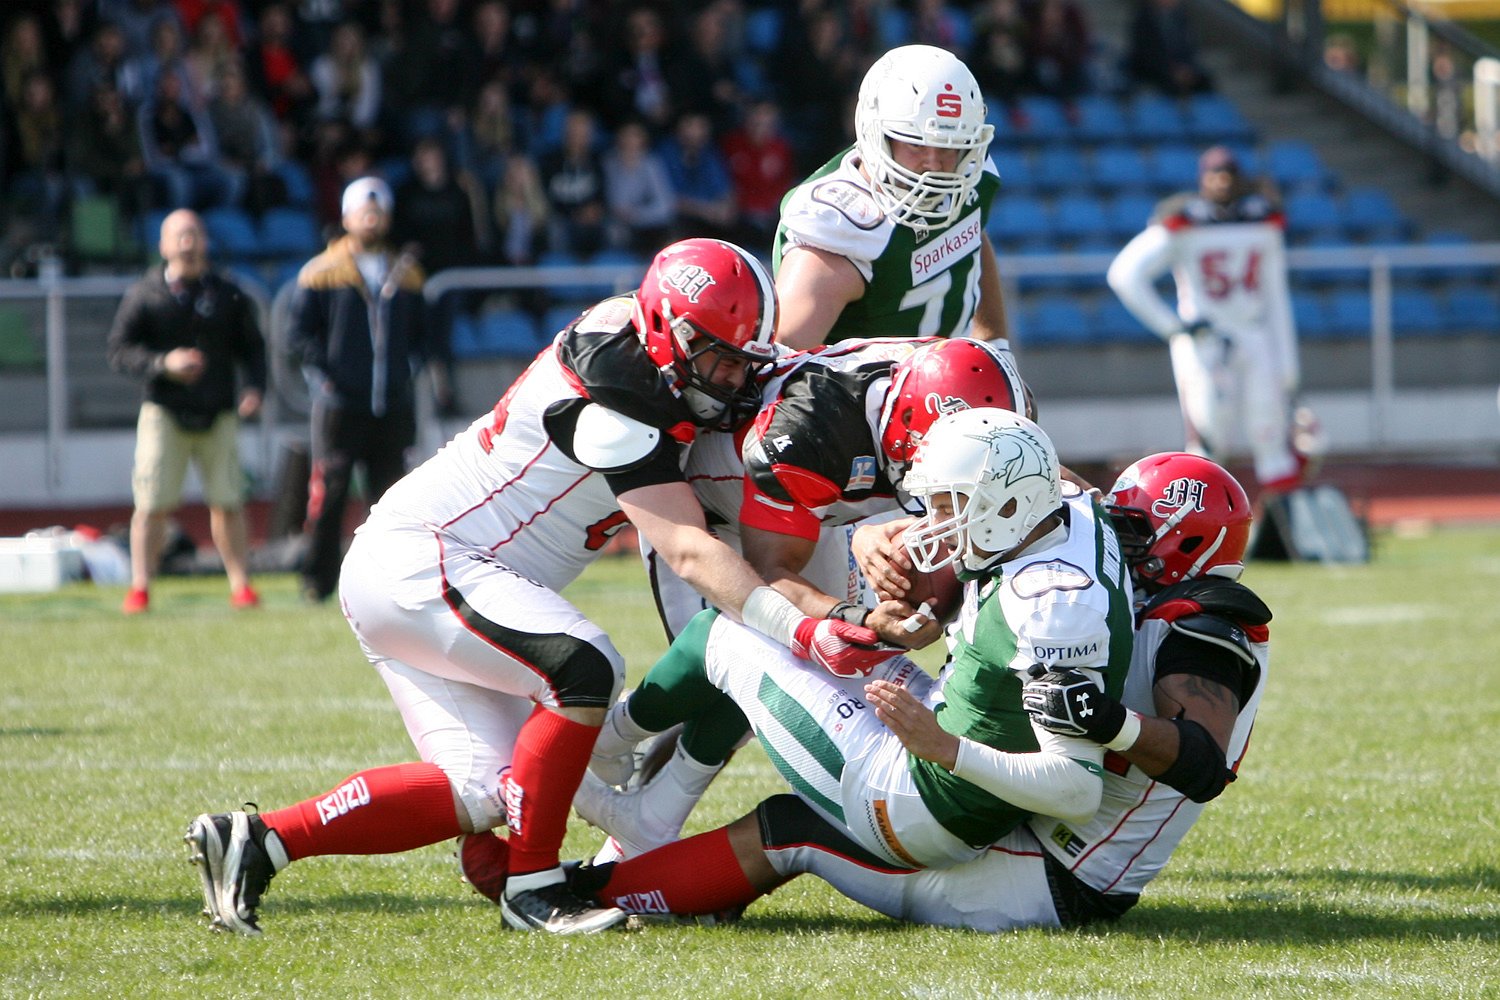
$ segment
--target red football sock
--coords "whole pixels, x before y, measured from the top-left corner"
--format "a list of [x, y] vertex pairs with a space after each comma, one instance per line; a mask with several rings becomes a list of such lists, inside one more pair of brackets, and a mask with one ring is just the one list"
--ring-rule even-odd
[[512, 764], [504, 789], [510, 837], [510, 875], [520, 875], [556, 868], [573, 797], [583, 777], [600, 727], [577, 723], [553, 711], [538, 707], [518, 733]]
[[765, 894], [751, 885], [731, 847], [727, 829], [721, 828], [675, 842], [615, 865], [608, 883], [597, 895], [602, 901], [629, 911], [646, 913], [709, 914], [744, 906]]
[[328, 793], [279, 810], [260, 814], [264, 823], [278, 834], [290, 859], [333, 854], [395, 854], [461, 835], [451, 786], [444, 772], [430, 763], [407, 763], [357, 772]]

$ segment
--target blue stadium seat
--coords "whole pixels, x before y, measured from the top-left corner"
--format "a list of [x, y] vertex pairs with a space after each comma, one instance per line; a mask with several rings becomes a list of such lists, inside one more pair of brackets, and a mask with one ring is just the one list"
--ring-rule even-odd
[[203, 220], [209, 236], [214, 256], [221, 259], [244, 259], [256, 256], [259, 249], [259, 240], [253, 220], [245, 211], [233, 207], [219, 207], [203, 212]]
[[543, 338], [548, 340], [572, 322], [586, 309], [594, 305], [596, 300], [590, 300], [555, 304], [547, 308], [543, 313], [540, 326], [540, 331]]
[[1126, 118], [1131, 135], [1139, 141], [1150, 142], [1183, 142], [1189, 138], [1187, 124], [1176, 100], [1159, 95], [1147, 93], [1138, 95], [1131, 101]]
[[[1299, 268], [1293, 275], [1294, 280], [1314, 287], [1343, 286], [1356, 286], [1367, 291], [1369, 284], [1369, 271], [1361, 266], [1320, 266]], [[1308, 231], [1298, 244], [1310, 248], [1343, 248], [1351, 244], [1337, 231], [1324, 230], [1320, 231]]]
[[485, 352], [480, 345], [477, 322], [473, 317], [465, 313], [459, 313], [453, 316], [450, 332], [450, 349], [454, 358], [460, 360], [465, 360], [484, 356]]
[[293, 207], [302, 208], [311, 208], [315, 198], [315, 188], [309, 171], [300, 163], [290, 158], [281, 162], [275, 172], [285, 185], [288, 204]]
[[317, 223], [311, 212], [289, 207], [269, 208], [261, 218], [259, 228], [259, 246], [261, 254], [268, 257], [307, 257], [321, 248]]
[[[1428, 265], [1419, 271], [1423, 279], [1436, 282], [1451, 281], [1470, 281], [1482, 283], [1495, 283], [1500, 274], [1494, 265], [1453, 263]], [[1470, 243], [1468, 236], [1459, 231], [1435, 230], [1425, 234], [1421, 240], [1422, 245], [1436, 247], [1463, 247]]]
[[161, 226], [169, 212], [165, 210], [150, 210], [141, 213], [137, 218], [135, 224], [135, 235], [140, 244], [148, 250], [154, 259], [160, 242]]
[[989, 221], [988, 230], [992, 240], [1008, 246], [1027, 242], [1044, 241], [1050, 238], [1051, 228], [1049, 213], [1045, 205], [1036, 197], [1021, 195], [1002, 195], [996, 198]]
[[1445, 328], [1442, 306], [1432, 292], [1419, 288], [1398, 288], [1393, 290], [1391, 303], [1393, 333], [1398, 336], [1424, 336], [1442, 333]]
[[1402, 214], [1392, 198], [1384, 190], [1374, 187], [1358, 187], [1347, 190], [1342, 200], [1342, 213], [1345, 230], [1354, 237], [1369, 242], [1403, 242], [1411, 231], [1410, 222]]
[[1252, 143], [1256, 140], [1255, 130], [1235, 105], [1221, 94], [1196, 94], [1188, 99], [1185, 116], [1188, 131], [1193, 140], [1201, 144], [1224, 143]]
[[1298, 336], [1313, 339], [1321, 339], [1329, 332], [1328, 311], [1325, 303], [1319, 295], [1310, 291], [1294, 290], [1292, 294], [1292, 308], [1293, 320]]
[[1108, 240], [1111, 236], [1110, 223], [1103, 203], [1091, 195], [1084, 193], [1069, 193], [1058, 198], [1053, 207], [1053, 232], [1063, 240], [1078, 241], [1101, 236]]
[[1112, 97], [1100, 94], [1090, 94], [1079, 98], [1075, 106], [1077, 115], [1074, 131], [1077, 138], [1087, 143], [1109, 143], [1123, 141], [1130, 135], [1122, 104]]
[[1316, 191], [1303, 191], [1290, 195], [1285, 201], [1287, 232], [1298, 235], [1316, 232], [1341, 232], [1343, 219], [1339, 203], [1330, 195]]
[[609, 283], [602, 283], [595, 289], [596, 293], [592, 298], [597, 299], [621, 292], [632, 291], [639, 285], [649, 264], [649, 260], [627, 250], [611, 248], [605, 248], [596, 253], [589, 261], [590, 265], [616, 266], [628, 273], [622, 280], [625, 284]]
[[484, 356], [520, 358], [529, 358], [535, 355], [542, 345], [534, 319], [527, 313], [512, 309], [503, 309], [483, 315], [477, 322], [476, 337], [478, 348]]
[[746, 12], [744, 24], [745, 42], [747, 48], [753, 55], [764, 56], [775, 52], [779, 44], [782, 27], [782, 11], [774, 7], [756, 7]]
[[1042, 149], [1036, 156], [1033, 183], [1039, 190], [1060, 191], [1084, 185], [1088, 174], [1088, 166], [1078, 148], [1071, 145], [1050, 145]]
[[1500, 331], [1500, 304], [1492, 287], [1478, 286], [1461, 286], [1449, 290], [1443, 304], [1443, 322], [1446, 329], [1456, 332], [1481, 332], [1492, 333]]
[[1150, 162], [1150, 179], [1155, 188], [1164, 193], [1196, 189], [1198, 185], [1198, 151], [1192, 147], [1184, 145], [1162, 145], [1153, 152]]
[[1161, 340], [1144, 327], [1114, 294], [1102, 296], [1090, 319], [1094, 340], [1100, 342], [1161, 344]]
[[1270, 144], [1266, 151], [1266, 170], [1283, 190], [1289, 192], [1299, 189], [1320, 189], [1328, 186], [1329, 174], [1312, 145], [1296, 140], [1279, 140]]
[[1003, 189], [1009, 192], [1029, 191], [1033, 186], [1033, 177], [1029, 161], [1023, 150], [1015, 148], [991, 146], [989, 155], [1000, 176]]
[[911, 39], [911, 16], [907, 12], [891, 6], [883, 6], [877, 14], [877, 32], [880, 38], [882, 48], [887, 50], [908, 43]]
[[1370, 297], [1367, 290], [1346, 289], [1332, 292], [1327, 304], [1327, 323], [1324, 334], [1325, 338], [1356, 339], [1368, 338], [1372, 324]]
[[1119, 241], [1128, 240], [1142, 230], [1149, 222], [1158, 200], [1149, 195], [1128, 193], [1119, 196], [1108, 206], [1107, 213], [1110, 232]]
[[1151, 177], [1146, 159], [1136, 148], [1123, 145], [1112, 145], [1098, 148], [1094, 151], [1091, 176], [1093, 185], [1102, 191], [1145, 190], [1151, 188]]
[[1089, 318], [1083, 309], [1073, 298], [1062, 296], [1043, 296], [1035, 299], [1022, 310], [1022, 324], [1020, 340], [1023, 344], [1038, 346], [1087, 343], [1091, 336]]
[[1033, 95], [1024, 97], [1019, 102], [1020, 109], [1028, 119], [1024, 132], [1034, 141], [1057, 141], [1069, 138], [1072, 134], [1072, 129], [1060, 101], [1050, 97]]

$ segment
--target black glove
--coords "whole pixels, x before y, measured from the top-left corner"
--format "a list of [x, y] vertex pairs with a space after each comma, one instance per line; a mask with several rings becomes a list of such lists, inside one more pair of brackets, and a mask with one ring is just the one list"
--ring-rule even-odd
[[1087, 676], [1072, 668], [1047, 670], [1038, 664], [1031, 667], [1027, 673], [1033, 678], [1023, 686], [1022, 704], [1034, 723], [1047, 731], [1064, 735], [1080, 736], [1103, 745], [1118, 736], [1126, 721], [1127, 713], [1123, 705], [1106, 695]]

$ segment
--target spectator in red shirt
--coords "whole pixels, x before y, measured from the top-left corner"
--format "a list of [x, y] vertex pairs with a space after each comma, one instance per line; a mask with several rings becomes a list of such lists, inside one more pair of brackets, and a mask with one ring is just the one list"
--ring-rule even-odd
[[795, 154], [781, 127], [780, 108], [773, 100], [761, 100], [751, 106], [742, 125], [724, 138], [723, 151], [728, 163], [744, 230], [739, 242], [750, 249], [770, 247], [778, 221], [780, 200], [796, 181]]

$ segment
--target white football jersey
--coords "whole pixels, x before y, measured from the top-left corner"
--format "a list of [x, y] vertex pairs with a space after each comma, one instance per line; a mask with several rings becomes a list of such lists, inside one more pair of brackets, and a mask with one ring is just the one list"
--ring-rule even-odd
[[629, 297], [605, 300], [537, 357], [490, 413], [476, 420], [426, 462], [385, 493], [360, 531], [419, 529], [432, 531], [445, 543], [479, 552], [549, 589], [561, 590], [598, 556], [610, 539], [627, 521], [604, 474], [575, 460], [544, 424], [548, 412], [589, 397], [577, 374], [566, 369], [558, 357], [564, 337], [614, 334], [629, 322]]
[[[1206, 803], [1193, 803], [1180, 792], [1152, 778], [1114, 752], [1106, 755], [1102, 804], [1092, 819], [1084, 824], [1071, 824], [1049, 817], [1035, 817], [1028, 823], [1043, 847], [1085, 883], [1101, 892], [1139, 894], [1166, 864], [1176, 847], [1198, 818]], [[1170, 621], [1149, 617], [1138, 628], [1122, 701], [1127, 707], [1148, 717], [1157, 714], [1153, 697], [1157, 651], [1171, 630]], [[1260, 670], [1256, 687], [1241, 708], [1227, 748], [1225, 765], [1236, 772], [1246, 750], [1257, 709], [1265, 686], [1270, 647], [1262, 641], [1251, 644]]]

